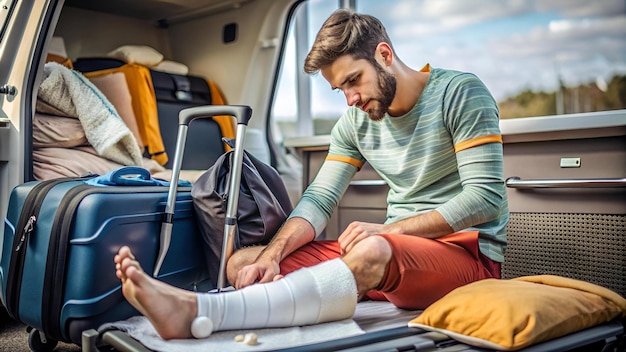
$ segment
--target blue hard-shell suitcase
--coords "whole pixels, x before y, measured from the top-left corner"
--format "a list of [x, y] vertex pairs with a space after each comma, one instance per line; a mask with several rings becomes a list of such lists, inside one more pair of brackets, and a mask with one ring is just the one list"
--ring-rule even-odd
[[[105, 322], [131, 316], [137, 312], [124, 300], [120, 290], [120, 281], [115, 276], [113, 256], [122, 245], [128, 244], [143, 263], [155, 263], [159, 242], [159, 234], [169, 189], [163, 186], [92, 186], [74, 177], [39, 182], [33, 181], [16, 187], [11, 194], [7, 217], [5, 221], [4, 242], [0, 269], [2, 301], [8, 312], [13, 318], [43, 332], [49, 339], [79, 343], [81, 332], [88, 326], [96, 327]], [[189, 187], [178, 191], [170, 252], [158, 277], [177, 286], [193, 289], [208, 277], [200, 244], [202, 243], [193, 214], [193, 205]]]

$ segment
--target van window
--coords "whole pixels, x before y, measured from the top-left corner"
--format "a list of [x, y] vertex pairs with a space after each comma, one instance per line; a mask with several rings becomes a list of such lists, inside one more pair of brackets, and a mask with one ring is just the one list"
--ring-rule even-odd
[[[541, 1], [529, 0], [515, 1], [481, 0], [469, 1], [357, 0], [353, 2], [357, 11], [377, 16], [386, 26], [398, 56], [411, 67], [419, 69], [428, 62], [435, 67], [471, 72], [483, 80], [496, 99], [503, 119], [625, 109], [626, 102], [626, 4], [623, 0], [585, 1]], [[303, 61], [317, 31], [328, 15], [342, 3], [336, 0], [316, 0], [306, 2], [299, 8], [291, 26], [273, 111], [274, 127], [280, 132], [273, 134], [279, 138], [328, 134], [334, 123], [346, 108], [344, 94], [333, 92], [320, 74], [308, 77], [302, 70]]]

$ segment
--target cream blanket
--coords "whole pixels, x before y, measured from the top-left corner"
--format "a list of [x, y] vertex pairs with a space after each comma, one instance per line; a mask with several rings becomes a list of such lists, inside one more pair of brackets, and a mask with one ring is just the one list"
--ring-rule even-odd
[[142, 154], [133, 135], [109, 101], [91, 82], [78, 72], [69, 69], [55, 62], [48, 62], [44, 68], [44, 77], [38, 91], [38, 110], [43, 106], [47, 106], [48, 110], [52, 109], [54, 111], [42, 111], [78, 118], [82, 125], [88, 141], [101, 156], [123, 165], [142, 165]]
[[[384, 301], [363, 301], [358, 303], [353, 318], [339, 321], [307, 326], [295, 327], [247, 330], [222, 331], [213, 333], [209, 338], [197, 340], [193, 339], [163, 340], [158, 334], [147, 318], [140, 316], [132, 317], [126, 320], [104, 324], [98, 329], [101, 334], [109, 330], [122, 330], [151, 350], [158, 351], [179, 352], [240, 351], [268, 351], [312, 344], [363, 334], [365, 332], [371, 332], [406, 326], [408, 321], [415, 317], [420, 311], [399, 309], [389, 302]], [[259, 345], [250, 346], [234, 341], [234, 336], [254, 331], [258, 336]]]
[[[206, 339], [185, 339], [163, 340], [158, 334], [150, 322], [144, 316], [135, 316], [126, 320], [105, 324], [98, 329], [100, 333], [110, 330], [119, 330], [123, 331], [149, 349], [154, 351], [173, 352], [196, 352], [249, 351], [269, 351], [317, 343], [362, 334], [363, 332], [355, 322], [351, 319], [314, 325], [282, 328], [273, 328], [250, 330], [237, 330], [216, 332]], [[233, 340], [236, 335], [241, 335], [254, 331], [258, 337], [258, 344], [253, 347]]]

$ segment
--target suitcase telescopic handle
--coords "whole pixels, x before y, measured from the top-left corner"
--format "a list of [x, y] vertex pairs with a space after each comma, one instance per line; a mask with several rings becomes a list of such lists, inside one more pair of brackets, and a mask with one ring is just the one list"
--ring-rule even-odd
[[184, 109], [179, 113], [179, 125], [187, 125], [197, 118], [205, 118], [215, 116], [224, 115], [233, 116], [237, 119], [237, 123], [240, 124], [247, 125], [252, 115], [252, 110], [249, 106], [241, 105], [212, 105], [210, 106], [202, 106]]
[[[154, 269], [153, 276], [157, 277], [168, 251], [171, 241], [175, 202], [180, 172], [182, 168], [182, 161], [189, 125], [194, 119], [225, 115], [235, 117], [237, 121], [236, 140], [235, 153], [234, 157], [230, 185], [239, 185], [243, 155], [243, 149], [246, 127], [252, 115], [251, 107], [243, 105], [212, 105], [187, 108], [179, 111], [179, 127], [170, 183], [163, 221], [161, 227], [159, 242], [159, 249]], [[228, 259], [232, 252], [234, 232], [233, 220], [236, 216], [236, 211], [239, 193], [233, 190], [239, 190], [239, 186], [231, 189], [227, 211], [225, 233], [222, 260]], [[225, 281], [222, 267], [218, 281], [223, 286]]]

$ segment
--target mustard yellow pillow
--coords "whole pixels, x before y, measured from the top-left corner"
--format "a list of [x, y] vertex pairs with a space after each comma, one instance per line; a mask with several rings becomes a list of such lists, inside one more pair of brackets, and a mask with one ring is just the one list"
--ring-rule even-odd
[[457, 288], [427, 308], [417, 317], [409, 322], [409, 326], [443, 333], [461, 342], [475, 346], [507, 351], [515, 350], [581, 330], [613, 319], [618, 316], [626, 316], [626, 300], [615, 292], [600, 286], [578, 280], [549, 275], [519, 277], [509, 280], [486, 279]]

